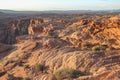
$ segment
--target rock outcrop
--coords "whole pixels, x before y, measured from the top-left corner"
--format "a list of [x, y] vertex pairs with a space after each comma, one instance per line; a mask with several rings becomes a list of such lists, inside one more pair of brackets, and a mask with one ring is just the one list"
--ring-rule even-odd
[[40, 25], [44, 22], [41, 20], [42, 21], [36, 20], [30, 20], [30, 23], [28, 27], [28, 34], [34, 34], [39, 33], [43, 31], [43, 27]]

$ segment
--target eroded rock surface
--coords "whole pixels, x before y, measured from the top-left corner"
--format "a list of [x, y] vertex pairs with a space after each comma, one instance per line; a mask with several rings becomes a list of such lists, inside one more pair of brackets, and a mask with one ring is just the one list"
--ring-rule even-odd
[[[0, 80], [6, 80], [13, 79], [17, 80], [26, 78], [27, 77], [31, 79], [32, 80], [56, 80], [56, 78], [54, 74], [55, 72], [61, 69], [70, 68], [81, 71], [84, 75], [85, 76], [80, 76], [74, 80], [119, 80], [120, 78], [119, 73], [120, 75], [120, 20], [120, 15], [118, 14], [114, 15], [110, 14], [105, 16], [106, 15], [100, 15], [96, 14], [96, 16], [92, 15], [74, 15], [74, 19], [72, 15], [57, 15], [57, 17], [53, 15], [48, 18], [44, 17], [43, 17], [39, 19], [26, 19], [16, 20], [10, 23], [10, 25], [7, 30], [7, 36], [6, 38], [4, 37], [0, 38], [2, 42], [5, 38], [8, 44], [9, 43], [16, 43], [17, 44], [11, 45], [0, 44], [0, 52], [6, 52], [10, 55], [5, 55], [0, 61]], [[41, 64], [45, 66], [45, 70], [40, 72], [35, 69], [35, 64]], [[6, 33], [3, 30], [2, 34]], [[14, 46], [12, 49], [10, 47]]]

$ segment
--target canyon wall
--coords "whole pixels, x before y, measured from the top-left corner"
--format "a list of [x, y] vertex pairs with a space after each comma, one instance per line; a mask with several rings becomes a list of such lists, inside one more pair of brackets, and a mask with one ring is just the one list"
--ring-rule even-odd
[[[30, 32], [32, 31], [32, 27], [36, 26], [35, 25], [39, 26], [39, 24], [43, 22], [42, 19], [37, 20], [39, 19], [36, 20], [32, 19], [14, 19], [16, 20], [12, 20], [6, 23], [2, 22], [0, 24], [0, 37], [1, 35], [0, 42], [3, 43], [12, 44], [16, 43], [16, 37], [19, 36], [31, 34]], [[37, 30], [39, 30], [38, 28]]]

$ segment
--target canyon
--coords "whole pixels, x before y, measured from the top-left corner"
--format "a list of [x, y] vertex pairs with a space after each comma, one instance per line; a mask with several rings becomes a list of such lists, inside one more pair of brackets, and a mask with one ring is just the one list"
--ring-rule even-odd
[[[29, 78], [29, 80], [119, 80], [120, 78], [120, 14], [118, 13], [84, 13], [79, 14], [48, 14], [32, 15], [32, 17], [25, 16], [10, 18], [4, 18], [0, 19], [0, 37], [1, 35], [0, 42], [0, 80], [22, 80], [25, 78]], [[60, 79], [57, 78], [55, 73], [60, 70], [62, 70], [63, 69], [71, 69], [75, 70], [80, 71], [83, 75], [76, 78], [61, 77]], [[35, 64], [39, 64], [44, 65], [45, 68], [42, 72], [35, 69]]]

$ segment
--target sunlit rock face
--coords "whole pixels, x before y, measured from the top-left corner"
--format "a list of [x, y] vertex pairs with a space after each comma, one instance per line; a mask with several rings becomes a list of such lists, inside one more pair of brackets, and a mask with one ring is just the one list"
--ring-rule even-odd
[[39, 33], [43, 31], [43, 27], [41, 25], [43, 22], [43, 20], [38, 21], [40, 20], [30, 20], [30, 23], [28, 27], [28, 34], [32, 34]]

